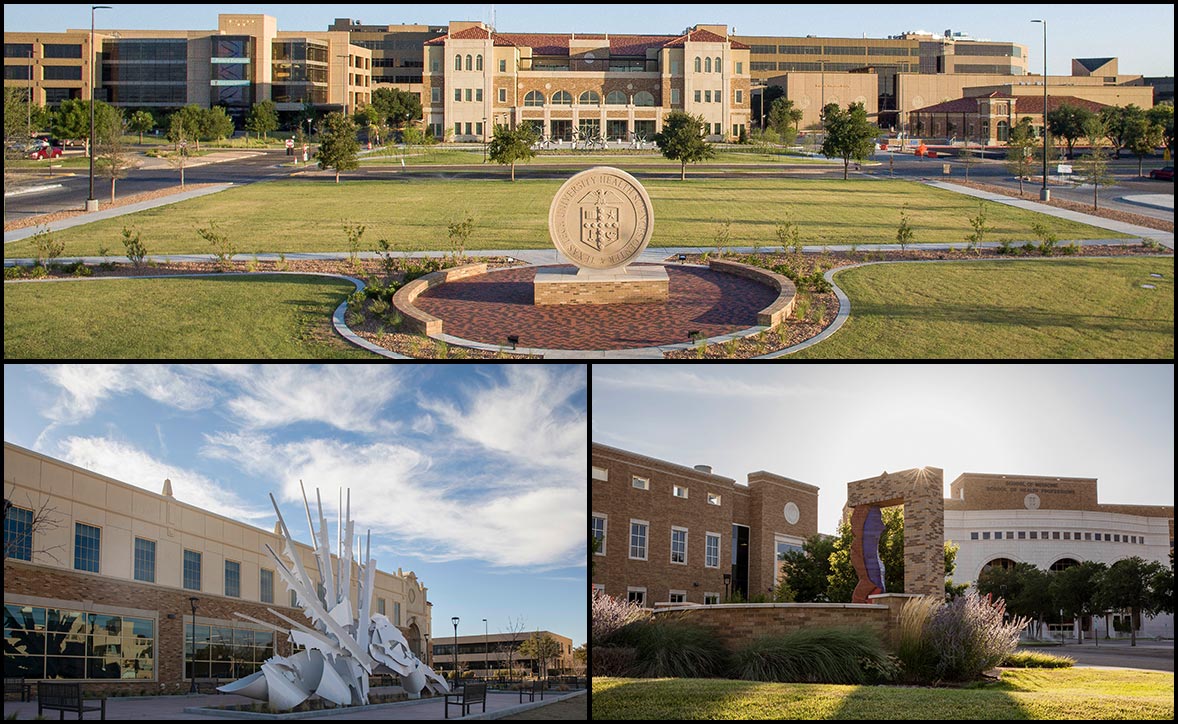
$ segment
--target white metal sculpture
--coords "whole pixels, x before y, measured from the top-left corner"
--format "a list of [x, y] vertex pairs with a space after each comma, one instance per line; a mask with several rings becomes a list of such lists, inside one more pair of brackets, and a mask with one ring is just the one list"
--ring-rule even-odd
[[354, 560], [352, 544], [353, 522], [350, 517], [350, 490], [348, 494], [346, 521], [340, 520], [337, 544], [341, 552], [340, 563], [333, 571], [327, 526], [317, 490], [319, 528], [316, 532], [304, 489], [302, 490], [309, 528], [314, 539], [315, 557], [322, 588], [318, 589], [306, 572], [278, 506], [271, 495], [283, 538], [283, 551], [289, 566], [267, 543], [266, 547], [281, 578], [296, 596], [312, 626], [304, 625], [268, 607], [268, 611], [291, 626], [289, 630], [240, 613], [234, 615], [287, 635], [290, 641], [305, 648], [290, 657], [274, 656], [265, 661], [258, 672], [218, 688], [222, 692], [239, 694], [266, 701], [281, 710], [289, 710], [314, 695], [339, 705], [368, 704], [369, 675], [382, 672], [397, 675], [410, 698], [418, 698], [425, 688], [440, 695], [449, 691], [448, 683], [416, 657], [402, 633], [383, 615], [370, 613], [377, 564], [369, 556], [370, 532], [358, 578], [358, 618], [354, 618], [350, 593]]

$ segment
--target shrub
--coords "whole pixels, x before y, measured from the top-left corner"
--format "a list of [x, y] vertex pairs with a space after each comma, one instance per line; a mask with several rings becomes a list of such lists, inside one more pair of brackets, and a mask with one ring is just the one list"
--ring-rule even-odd
[[213, 247], [213, 252], [219, 261], [222, 268], [229, 268], [232, 258], [236, 253], [236, 248], [230, 239], [227, 233], [218, 228], [215, 221], [210, 220], [208, 228], [197, 227], [196, 233]]
[[897, 656], [906, 671], [913, 677], [923, 675], [922, 672], [930, 672], [936, 665], [936, 652], [929, 637], [925, 633], [931, 617], [943, 603], [939, 598], [928, 596], [914, 598], [905, 603], [900, 615], [897, 648]]
[[870, 629], [855, 629], [803, 629], [789, 634], [765, 636], [737, 652], [733, 657], [732, 673], [737, 678], [762, 681], [850, 684], [877, 683], [894, 680], [899, 668], [887, 655], [879, 638]]
[[932, 670], [932, 678], [936, 680], [965, 681], [978, 678], [983, 672], [998, 665], [1016, 649], [1020, 633], [1029, 621], [1019, 616], [1008, 623], [1003, 622], [1004, 602], [991, 603], [988, 596], [983, 599], [974, 590], [963, 596], [957, 597], [940, 608], [933, 614], [925, 630], [931, 647], [936, 653], [936, 663]]
[[1037, 221], [1032, 223], [1032, 230], [1041, 241], [1038, 249], [1043, 256], [1052, 256], [1057, 242], [1057, 235], [1045, 225]]
[[37, 263], [42, 265], [47, 262], [51, 262], [62, 254], [65, 246], [64, 241], [59, 240], [54, 237], [47, 226], [44, 226], [32, 236], [32, 242], [37, 251]]
[[1069, 657], [1036, 652], [1022, 651], [1017, 651], [1010, 654], [1002, 661], [1001, 666], [1006, 667], [1031, 668], [1066, 668], [1074, 665], [1075, 660]]
[[650, 678], [678, 677], [685, 678], [699, 678], [719, 675], [724, 671], [727, 656], [722, 646], [707, 628], [684, 621], [670, 614], [644, 621], [636, 621], [623, 627], [610, 636], [606, 643], [636, 648], [636, 657], [628, 672], [632, 676]]
[[616, 632], [623, 627], [633, 622], [647, 620], [651, 615], [649, 611], [634, 603], [610, 596], [595, 589], [592, 596], [592, 613], [591, 640], [594, 645], [605, 642]]
[[591, 672], [593, 676], [628, 676], [637, 655], [636, 649], [630, 647], [608, 646], [596, 645], [590, 648], [591, 664]]

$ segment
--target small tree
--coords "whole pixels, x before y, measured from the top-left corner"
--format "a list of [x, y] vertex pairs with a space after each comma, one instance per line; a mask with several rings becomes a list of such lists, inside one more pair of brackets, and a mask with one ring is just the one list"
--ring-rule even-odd
[[126, 255], [131, 262], [134, 269], [139, 270], [142, 266], [148, 252], [142, 243], [140, 233], [138, 229], [134, 227], [123, 227], [122, 233], [123, 239], [122, 241], [126, 250]]
[[169, 122], [169, 140], [176, 144], [182, 139], [195, 143], [196, 151], [200, 152], [199, 141], [202, 136], [204, 111], [199, 105], [190, 104], [174, 112]]
[[178, 168], [180, 175], [181, 188], [185, 189], [185, 174], [186, 162], [188, 155], [187, 140], [184, 127], [183, 118], [174, 113], [169, 123], [168, 139], [175, 144], [177, 150], [166, 156], [166, 160], [174, 168]]
[[789, 146], [793, 144], [798, 134], [794, 122], [794, 116], [795, 108], [792, 100], [781, 97], [773, 101], [769, 111], [767, 122], [769, 127], [778, 135], [784, 145]]
[[1055, 110], [1047, 113], [1047, 122], [1051, 133], [1064, 139], [1067, 145], [1067, 157], [1072, 158], [1074, 143], [1085, 135], [1085, 125], [1094, 114], [1086, 109], [1064, 103]]
[[515, 181], [515, 166], [517, 162], [530, 159], [536, 156], [533, 146], [537, 139], [532, 127], [526, 123], [513, 130], [505, 125], [495, 125], [494, 134], [489, 146], [488, 151], [491, 160], [502, 165], [511, 165], [511, 180]]
[[977, 163], [979, 159], [980, 149], [975, 149], [970, 147], [967, 141], [966, 145], [960, 149], [959, 154], [960, 161], [965, 169], [965, 181], [968, 182], [969, 178], [969, 174], [971, 167]]
[[[1093, 185], [1093, 208], [1098, 209], [1098, 190], [1101, 185], [1107, 186], [1115, 183], [1115, 179], [1109, 170], [1107, 157], [1103, 148], [1095, 144], [1090, 155], [1081, 159], [1077, 163], [1080, 178], [1085, 182]], [[1096, 135], [1089, 135], [1090, 138], [1100, 138], [1103, 134], [1104, 126], [1098, 117], [1094, 116], [1088, 121], [1087, 126], [1090, 133]]]
[[1133, 104], [1122, 107], [1118, 106], [1106, 106], [1100, 110], [1098, 116], [1104, 124], [1104, 137], [1108, 139], [1112, 145], [1115, 158], [1120, 159], [1120, 149], [1125, 146], [1128, 122], [1133, 118], [1144, 115], [1144, 110]]
[[266, 99], [254, 105], [248, 114], [245, 123], [245, 130], [258, 134], [259, 138], [268, 137], [268, 133], [277, 129], [279, 125], [276, 106], [273, 101]]
[[1022, 195], [1024, 178], [1030, 175], [1034, 168], [1034, 153], [1035, 141], [1029, 119], [1024, 117], [1011, 131], [1006, 160], [1006, 169], [1018, 178], [1020, 186], [1020, 196]]
[[335, 180], [338, 185], [341, 171], [355, 169], [359, 167], [358, 155], [360, 148], [356, 135], [356, 127], [352, 119], [339, 112], [332, 112], [325, 117], [321, 130], [318, 166], [324, 170], [330, 168], [335, 170]]
[[127, 127], [129, 131], [139, 134], [139, 144], [143, 145], [143, 133], [150, 131], [155, 127], [156, 123], [155, 119], [151, 112], [146, 110], [140, 110], [133, 113], [130, 117], [128, 121]]
[[35, 233], [32, 238], [33, 247], [37, 250], [37, 266], [45, 266], [61, 255], [64, 251], [64, 241], [55, 238], [51, 232], [48, 226], [44, 226]]
[[[90, 114], [89, 101], [74, 99], [68, 99], [62, 101], [52, 116], [51, 126], [51, 132], [55, 137], [63, 139], [83, 139], [87, 145], [86, 149], [88, 156], [90, 152], [89, 146]], [[97, 117], [98, 107], [96, 105], [95, 112]]]
[[54, 537], [45, 535], [60, 527], [63, 519], [56, 508], [50, 505], [50, 498], [44, 497], [38, 506], [26, 492], [21, 505], [14, 501], [16, 490], [12, 488], [5, 491], [3, 503], [3, 513], [6, 521], [14, 508], [22, 509], [30, 514], [26, 535], [5, 534], [3, 560], [16, 556], [23, 558], [27, 548], [30, 562], [40, 554], [46, 555], [61, 566], [62, 562], [56, 554], [63, 550], [64, 546], [59, 544], [45, 548], [37, 548], [34, 546]]
[[1120, 609], [1129, 609], [1131, 613], [1131, 645], [1136, 646], [1136, 628], [1142, 615], [1155, 615], [1160, 609], [1160, 602], [1156, 600], [1151, 589], [1152, 580], [1165, 569], [1160, 564], [1135, 556], [1114, 562], [1100, 579], [1097, 595], [1101, 610]]
[[387, 120], [392, 126], [399, 128], [407, 123], [422, 119], [422, 108], [418, 94], [390, 88], [377, 88], [372, 91], [371, 106], [375, 107], [380, 118]]
[[506, 626], [504, 630], [504, 635], [508, 638], [505, 643], [508, 656], [508, 665], [509, 671], [514, 669], [513, 662], [514, 656], [517, 649], [517, 643], [522, 637], [522, 633], [525, 627], [525, 622], [522, 616], [513, 620], [509, 618]]
[[1152, 154], [1155, 148], [1163, 144], [1163, 129], [1154, 123], [1145, 115], [1131, 119], [1127, 124], [1126, 131], [1126, 147], [1138, 157], [1138, 176], [1142, 176], [1142, 163], [1144, 156]]
[[825, 137], [822, 146], [822, 154], [829, 158], [841, 158], [844, 163], [844, 181], [848, 178], [849, 164], [852, 159], [861, 163], [871, 155], [874, 149], [874, 138], [880, 134], [878, 127], [868, 121], [864, 105], [859, 103], [851, 104], [845, 112], [841, 110], [838, 105], [832, 103], [823, 108], [823, 126]]
[[455, 259], [462, 259], [465, 255], [465, 247], [472, 232], [474, 227], [474, 218], [469, 214], [465, 214], [463, 218], [450, 222], [447, 227], [448, 235], [453, 255]]
[[539, 665], [539, 673], [541, 678], [548, 677], [549, 662], [554, 659], [558, 659], [561, 652], [559, 643], [546, 634], [542, 635], [537, 632], [522, 643], [519, 648], [520, 654], [536, 660]]
[[663, 131], [655, 135], [654, 139], [664, 157], [681, 162], [681, 180], [685, 180], [685, 171], [687, 163], [697, 163], [714, 157], [715, 153], [712, 145], [704, 139], [707, 125], [703, 118], [694, 116], [681, 111], [673, 111], [667, 115], [663, 125]]
[[980, 246], [984, 240], [986, 234], [994, 229], [986, 225], [987, 216], [986, 213], [985, 202], [979, 202], [979, 207], [977, 215], [969, 218], [970, 225], [973, 229], [972, 233], [966, 236], [966, 240], [968, 244], [968, 249], [975, 252], [976, 254], [980, 254]]
[[1174, 107], [1172, 101], [1165, 101], [1148, 110], [1146, 114], [1152, 123], [1161, 129], [1163, 142], [1173, 156], [1175, 148], [1174, 143]]
[[[1092, 561], [1087, 561], [1053, 573], [1050, 589], [1053, 601], [1053, 607], [1075, 617], [1090, 616], [1100, 612], [1096, 594], [1100, 579], [1107, 568], [1105, 564]], [[1080, 643], [1083, 643], [1083, 629], [1080, 628]]]
[[215, 220], [210, 220], [208, 228], [202, 228], [198, 227], [196, 231], [198, 235], [212, 246], [214, 254], [218, 259], [222, 268], [228, 268], [231, 263], [236, 250], [227, 233], [218, 228]]
[[96, 107], [95, 132], [95, 164], [100, 173], [111, 178], [111, 203], [115, 201], [115, 188], [117, 179], [124, 177], [132, 162], [124, 138], [128, 126], [122, 110], [106, 105], [99, 114]]
[[227, 114], [224, 108], [220, 106], [216, 106], [206, 109], [202, 109], [198, 118], [199, 131], [200, 137], [216, 141], [231, 137], [235, 129], [233, 121]]
[[901, 247], [902, 251], [906, 251], [906, 246], [912, 242], [913, 236], [913, 231], [909, 223], [909, 218], [907, 212], [908, 206], [906, 202], [901, 209], [899, 226], [897, 230], [897, 241]]

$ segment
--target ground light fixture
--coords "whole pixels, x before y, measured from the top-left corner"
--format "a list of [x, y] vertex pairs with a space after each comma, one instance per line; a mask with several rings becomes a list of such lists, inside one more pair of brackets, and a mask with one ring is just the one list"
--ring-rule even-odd
[[520, 339], [518, 335], [511, 335], [506, 338], [508, 342], [512, 347], [513, 351], [517, 349]]

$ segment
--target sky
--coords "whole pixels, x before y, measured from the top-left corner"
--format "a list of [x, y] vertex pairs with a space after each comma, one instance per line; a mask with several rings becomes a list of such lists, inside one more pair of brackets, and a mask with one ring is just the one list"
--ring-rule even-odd
[[586, 641], [586, 368], [581, 365], [4, 365], [4, 440], [157, 493], [170, 477], [176, 499], [270, 531], [276, 519], [267, 494], [273, 492], [296, 541], [311, 544], [298, 481], [304, 480], [314, 513], [314, 489], [319, 487], [334, 542], [340, 486], [351, 489], [351, 511], [359, 533], [372, 529], [372, 556], [384, 572], [413, 571], [429, 590], [435, 636], [452, 635], [451, 616], [460, 617], [458, 635], [469, 635], [500, 631], [522, 616], [526, 630], [547, 630], [569, 637], [577, 647]]
[[1172, 364], [950, 365], [618, 365], [594, 365], [592, 375], [592, 441], [686, 466], [711, 465], [714, 473], [745, 484], [749, 472], [764, 470], [820, 487], [818, 532], [836, 534], [848, 482], [921, 466], [942, 467], [947, 496], [950, 482], [963, 472], [1097, 478], [1100, 503], [1174, 505], [1174, 368]]
[[[1029, 22], [1033, 19], [1047, 19], [1048, 74], [1071, 75], [1071, 58], [1119, 57], [1121, 73], [1151, 76], [1174, 76], [1174, 6], [1170, 4], [1136, 5], [1099, 3], [1094, 5], [1068, 4], [1030, 5], [979, 4], [902, 5], [740, 4], [717, 6], [630, 4], [453, 4], [368, 5], [364, 4], [241, 5], [185, 4], [166, 6], [168, 12], [144, 12], [144, 5], [111, 3], [114, 9], [97, 11], [96, 27], [148, 29], [215, 29], [218, 13], [263, 13], [277, 18], [280, 31], [326, 30], [336, 17], [359, 20], [366, 24], [413, 24], [444, 25], [452, 20], [491, 21], [493, 7], [496, 27], [504, 32], [603, 32], [650, 34], [677, 34], [693, 24], [727, 24], [735, 34], [753, 35], [887, 38], [908, 31], [923, 30], [939, 34], [948, 29], [978, 38], [1019, 43], [1027, 46], [1029, 69], [1039, 74], [1043, 66], [1043, 25]], [[5, 4], [4, 11], [5, 31], [58, 31], [90, 27], [90, 5]]]

